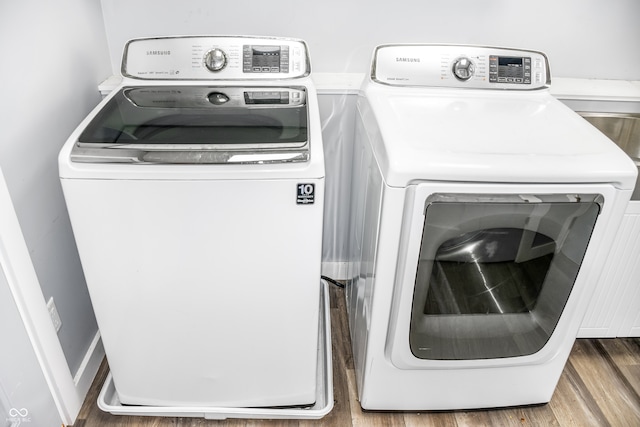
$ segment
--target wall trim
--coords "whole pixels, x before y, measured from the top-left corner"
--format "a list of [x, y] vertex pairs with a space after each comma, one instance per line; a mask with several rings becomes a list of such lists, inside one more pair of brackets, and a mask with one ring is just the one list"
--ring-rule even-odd
[[77, 390], [78, 396], [86, 396], [105, 356], [105, 350], [101, 338], [100, 331], [97, 331], [91, 343], [73, 380]]

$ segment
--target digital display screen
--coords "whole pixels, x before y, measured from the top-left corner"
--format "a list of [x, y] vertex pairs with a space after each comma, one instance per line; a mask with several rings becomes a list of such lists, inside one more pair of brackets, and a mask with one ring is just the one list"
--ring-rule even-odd
[[277, 91], [267, 91], [259, 92], [254, 91], [250, 92], [244, 92], [245, 104], [289, 104], [289, 92]]
[[279, 70], [280, 64], [280, 53], [281, 51], [279, 46], [253, 46], [252, 51], [252, 63], [253, 67], [259, 67], [278, 68]]
[[524, 78], [524, 62], [522, 57], [498, 57], [498, 77], [513, 78]]
[[489, 58], [489, 79], [490, 83], [514, 84], [521, 84], [530, 85], [532, 81], [532, 57], [521, 57], [503, 56], [491, 55]]
[[243, 72], [248, 73], [288, 73], [290, 60], [289, 47], [285, 45], [243, 45]]

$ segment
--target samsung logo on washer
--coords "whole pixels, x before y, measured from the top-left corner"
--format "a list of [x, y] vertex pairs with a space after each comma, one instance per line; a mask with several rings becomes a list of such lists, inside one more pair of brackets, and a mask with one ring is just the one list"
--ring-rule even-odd
[[396, 60], [396, 62], [415, 63], [416, 63], [420, 62], [420, 58], [410, 57], [397, 57]]
[[164, 56], [171, 55], [171, 51], [169, 50], [148, 50], [146, 53], [147, 56]]

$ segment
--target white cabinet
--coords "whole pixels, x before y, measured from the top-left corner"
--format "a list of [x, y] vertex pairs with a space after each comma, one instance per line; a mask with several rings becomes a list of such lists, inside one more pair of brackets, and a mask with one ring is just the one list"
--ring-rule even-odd
[[622, 337], [640, 337], [640, 201], [631, 201], [627, 209], [617, 234], [616, 240], [611, 251], [595, 292], [592, 298], [578, 335], [579, 338]]

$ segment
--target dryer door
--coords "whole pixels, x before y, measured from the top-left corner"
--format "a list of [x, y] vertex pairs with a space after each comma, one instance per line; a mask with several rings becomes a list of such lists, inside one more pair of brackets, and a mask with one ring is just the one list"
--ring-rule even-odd
[[485, 359], [530, 355], [540, 350], [550, 338], [571, 292], [600, 208], [594, 195], [551, 195], [457, 195], [435, 194], [426, 201], [425, 217], [412, 306], [409, 340], [412, 353], [419, 359], [452, 360]]
[[543, 349], [552, 336], [571, 294], [604, 200], [599, 193], [438, 193], [415, 198], [410, 209], [414, 219], [405, 225], [405, 242], [414, 242], [414, 255], [408, 247], [404, 273], [403, 301], [396, 305], [397, 316], [406, 321], [396, 324], [396, 343], [402, 346], [407, 338], [411, 357], [416, 360], [435, 361], [462, 361], [513, 358], [533, 355]]

